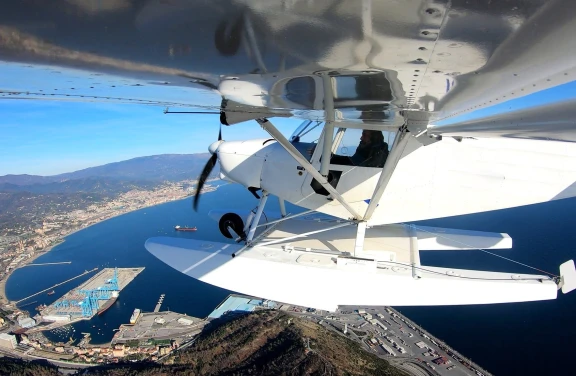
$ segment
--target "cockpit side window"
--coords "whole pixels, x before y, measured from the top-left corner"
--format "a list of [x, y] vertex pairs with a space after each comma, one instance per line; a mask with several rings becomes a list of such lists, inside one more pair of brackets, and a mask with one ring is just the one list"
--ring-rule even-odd
[[340, 144], [331, 159], [331, 164], [363, 167], [382, 168], [385, 163], [389, 153], [389, 149], [395, 135], [393, 132], [364, 129], [347, 129]]

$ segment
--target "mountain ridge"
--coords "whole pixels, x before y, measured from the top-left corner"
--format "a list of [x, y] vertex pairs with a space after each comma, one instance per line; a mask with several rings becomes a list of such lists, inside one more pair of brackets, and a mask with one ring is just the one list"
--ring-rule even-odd
[[[0, 176], [0, 231], [23, 226], [37, 225], [45, 216], [77, 209], [85, 209], [91, 205], [115, 198], [122, 194], [132, 190], [143, 191], [151, 191], [166, 184], [180, 184], [182, 189], [186, 190], [192, 185], [192, 181], [197, 179], [209, 158], [209, 153], [200, 153], [196, 154], [168, 154], [140, 157], [89, 168], [68, 173], [51, 176], [27, 175], [8, 175]], [[210, 177], [217, 177], [219, 169], [214, 169]]]
[[92, 178], [96, 177], [123, 180], [146, 181], [177, 181], [197, 178], [211, 155], [208, 153], [197, 153], [193, 154], [164, 154], [138, 157], [60, 174], [47, 176], [24, 174], [9, 174], [0, 176], [0, 190], [6, 184], [21, 186], [30, 186], [65, 182], [69, 180]]

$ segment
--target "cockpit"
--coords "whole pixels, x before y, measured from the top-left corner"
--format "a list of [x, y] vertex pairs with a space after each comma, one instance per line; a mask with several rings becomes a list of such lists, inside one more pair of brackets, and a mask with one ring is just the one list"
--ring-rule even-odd
[[[335, 133], [332, 149], [331, 165], [350, 166], [374, 168], [382, 168], [385, 163], [397, 132], [365, 128], [350, 128], [340, 127]], [[324, 122], [306, 120], [295, 130], [289, 139], [292, 144], [311, 162], [320, 161], [320, 152], [316, 153], [316, 147], [322, 134]]]

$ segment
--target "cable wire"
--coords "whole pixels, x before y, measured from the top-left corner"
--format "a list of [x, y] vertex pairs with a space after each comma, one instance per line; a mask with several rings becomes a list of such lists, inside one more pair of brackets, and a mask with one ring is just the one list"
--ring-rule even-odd
[[442, 238], [464, 245], [469, 248], [479, 250], [483, 252], [509, 261], [526, 267], [552, 276], [557, 278], [561, 277], [560, 276], [540, 269], [511, 259], [497, 254], [493, 253], [481, 248], [475, 247], [471, 245], [461, 241], [430, 231], [426, 230], [415, 225], [411, 224], [401, 223], [407, 226], [411, 227], [417, 230], [429, 233]]
[[[381, 263], [390, 264], [395, 264], [400, 265], [408, 269], [413, 268], [429, 273], [441, 275], [449, 277], [474, 280], [499, 281], [512, 281], [510, 280], [519, 281], [542, 281], [542, 278], [519, 278], [515, 279], [505, 278], [492, 278], [470, 277], [452, 274], [448, 274], [420, 267], [402, 263], [389, 261], [381, 261]], [[383, 269], [383, 267], [378, 266], [379, 269]], [[550, 280], [554, 280], [551, 278], [546, 276]]]

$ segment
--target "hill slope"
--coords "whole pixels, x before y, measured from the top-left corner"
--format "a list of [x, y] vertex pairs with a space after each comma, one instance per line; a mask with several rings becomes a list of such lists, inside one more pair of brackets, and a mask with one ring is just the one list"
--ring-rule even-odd
[[[172, 365], [142, 364], [119, 365], [109, 368], [99, 367], [86, 370], [84, 375], [114, 376], [151, 375], [297, 375], [381, 375], [398, 376], [406, 374], [392, 366], [386, 361], [363, 350], [358, 344], [309, 321], [293, 317], [280, 311], [260, 311], [231, 321], [202, 334], [193, 347], [179, 352], [174, 356]], [[311, 351], [307, 350], [305, 342], [309, 338]]]
[[[405, 373], [393, 367], [386, 361], [361, 349], [358, 344], [309, 321], [293, 317], [279, 311], [260, 311], [233, 320], [202, 334], [193, 347], [178, 352], [173, 356], [171, 365], [162, 365], [149, 362], [92, 367], [77, 372], [82, 375], [115, 376], [160, 376], [175, 375], [179, 376], [200, 375], [326, 375], [364, 375], [407, 376]], [[27, 365], [4, 358], [0, 360], [0, 370], [5, 369], [3, 363], [9, 362], [13, 374], [27, 375], [36, 374], [27, 372]], [[39, 365], [28, 363], [37, 372], [43, 371], [45, 375], [51, 375], [52, 369], [39, 370]], [[309, 339], [311, 351], [307, 349], [305, 343]]]

